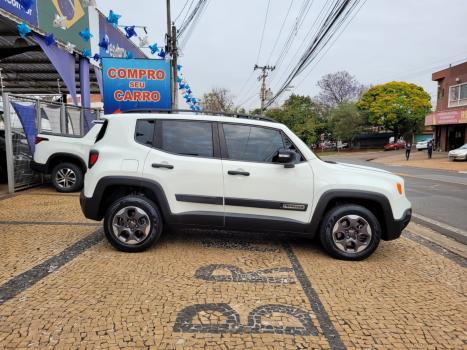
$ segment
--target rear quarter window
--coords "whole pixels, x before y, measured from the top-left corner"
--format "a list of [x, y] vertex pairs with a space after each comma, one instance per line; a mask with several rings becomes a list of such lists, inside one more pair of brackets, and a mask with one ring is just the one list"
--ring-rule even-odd
[[108, 123], [108, 120], [105, 120], [96, 138], [95, 143], [96, 143], [103, 139], [104, 135], [105, 135]]
[[136, 124], [135, 133], [135, 141], [140, 144], [150, 147], [154, 146], [153, 145], [154, 138], [155, 132], [155, 120], [138, 120]]

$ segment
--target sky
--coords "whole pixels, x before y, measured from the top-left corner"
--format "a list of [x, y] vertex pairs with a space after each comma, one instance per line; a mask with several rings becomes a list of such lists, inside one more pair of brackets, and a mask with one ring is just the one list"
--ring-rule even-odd
[[[394, 80], [411, 82], [422, 86], [432, 97], [432, 103], [435, 104], [436, 83], [431, 81], [431, 73], [467, 60], [467, 36], [465, 32], [466, 0], [366, 0], [347, 26], [328, 45], [308, 69], [295, 79], [290, 90], [281, 96], [279, 103], [292, 93], [314, 96], [319, 93], [317, 82], [323, 75], [345, 69], [363, 84], [374, 85]], [[259, 107], [260, 83], [257, 79], [259, 71], [252, 73], [254, 65], [274, 65], [305, 0], [208, 0], [208, 4], [198, 22], [181, 40], [182, 50], [179, 60], [186, 78], [198, 98], [215, 87], [229, 89], [236, 104], [247, 109]], [[111, 9], [122, 15], [121, 24], [147, 26], [150, 41], [163, 45], [167, 25], [166, 18], [166, 0], [97, 0], [98, 8], [106, 14]], [[306, 36], [327, 0], [313, 0], [312, 5], [294, 39], [282, 64], [278, 65], [266, 82], [275, 93], [309, 42], [304, 40]], [[196, 4], [197, 0], [171, 0], [172, 19], [177, 25], [181, 24], [191, 3]], [[284, 28], [279, 36], [282, 23]], [[185, 10], [180, 12], [186, 3]]]

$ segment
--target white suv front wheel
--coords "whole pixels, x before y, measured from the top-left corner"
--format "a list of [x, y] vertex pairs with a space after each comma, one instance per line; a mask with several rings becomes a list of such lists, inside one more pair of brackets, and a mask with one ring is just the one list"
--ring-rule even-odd
[[116, 248], [121, 251], [130, 252], [139, 252], [147, 249], [155, 243], [160, 238], [162, 231], [162, 217], [156, 204], [144, 196], [130, 195], [117, 200], [108, 208], [104, 218], [104, 228], [105, 234], [110, 243]]
[[381, 235], [381, 227], [379, 221], [371, 211], [360, 205], [347, 204], [337, 206], [328, 211], [323, 220], [320, 231], [320, 240], [325, 250], [332, 256], [339, 259], [348, 260], [363, 260], [372, 254], [376, 249], [380, 241]]

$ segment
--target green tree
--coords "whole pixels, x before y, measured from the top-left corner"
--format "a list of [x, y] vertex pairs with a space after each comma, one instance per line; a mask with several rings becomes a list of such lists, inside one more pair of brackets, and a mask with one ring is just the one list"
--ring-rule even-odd
[[415, 133], [421, 126], [425, 116], [431, 109], [430, 95], [421, 87], [414, 84], [403, 82], [390, 82], [385, 84], [374, 86], [364, 93], [357, 105], [360, 110], [367, 113], [369, 122], [373, 125], [383, 127], [394, 132], [395, 138], [406, 133]]
[[317, 121], [315, 109], [315, 104], [309, 96], [303, 96], [292, 94], [284, 103], [281, 107], [272, 109], [266, 112], [266, 116], [270, 117], [286, 125], [303, 140], [306, 144], [310, 145], [316, 142], [318, 139], [316, 132], [317, 128]]
[[362, 114], [358, 109], [355, 103], [346, 102], [348, 103], [343, 103], [331, 111], [329, 122], [329, 127], [333, 135], [335, 140], [348, 141], [353, 142], [356, 136], [358, 136], [362, 131], [365, 124], [364, 116]]

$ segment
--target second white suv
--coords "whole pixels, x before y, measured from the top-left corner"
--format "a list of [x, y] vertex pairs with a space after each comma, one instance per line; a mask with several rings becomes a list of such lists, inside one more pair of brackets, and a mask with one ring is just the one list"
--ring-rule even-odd
[[377, 247], [381, 240], [397, 239], [411, 218], [411, 205], [405, 196], [403, 179], [386, 171], [366, 167], [325, 162], [316, 157], [306, 145], [283, 124], [257, 117], [243, 117], [176, 114], [140, 114], [107, 115], [103, 129], [105, 133], [90, 151], [88, 169], [80, 199], [82, 210], [87, 218], [104, 221], [105, 234], [112, 245], [122, 251], [132, 252], [146, 250], [159, 238], [166, 225], [191, 225], [253, 231], [280, 231], [300, 233], [311, 237], [318, 234], [325, 249], [333, 257], [350, 260], [360, 260], [369, 256]]

